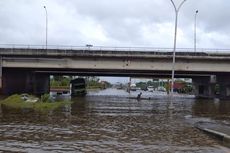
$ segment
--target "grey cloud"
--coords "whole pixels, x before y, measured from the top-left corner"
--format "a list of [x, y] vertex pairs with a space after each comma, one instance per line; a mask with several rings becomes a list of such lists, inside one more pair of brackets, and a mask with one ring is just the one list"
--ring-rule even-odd
[[77, 6], [77, 10], [79, 14], [87, 15], [95, 18], [99, 20], [108, 20], [130, 18], [147, 19], [160, 20], [165, 18], [162, 18], [166, 12], [161, 9], [162, 7], [166, 8], [170, 6], [168, 5], [164, 6], [162, 2], [159, 2], [159, 0], [108, 0], [100, 0], [96, 1], [88, 0], [81, 1], [79, 0], [74, 2], [75, 6]]
[[[87, 43], [93, 43], [94, 45], [137, 46], [172, 47], [173, 38], [175, 14], [170, 0], [67, 0], [49, 0], [45, 1], [37, 0], [0, 0], [1, 7], [0, 12], [0, 43], [44, 44], [45, 30], [45, 13], [43, 7], [44, 3], [47, 7], [49, 16], [49, 44], [78, 45], [83, 45]], [[200, 47], [216, 47], [214, 48], [230, 47], [228, 43], [230, 30], [229, 31], [230, 21], [229, 19], [230, 15], [230, 3], [226, 0], [201, 0], [197, 1], [193, 0], [188, 0], [181, 9], [179, 15], [179, 22], [178, 26], [180, 34], [178, 34], [178, 47], [193, 47], [193, 34], [194, 14], [195, 10], [199, 9], [198, 20], [198, 42]], [[182, 0], [173, 0], [178, 4]]]
[[197, 18], [198, 26], [199, 26], [205, 30], [206, 32], [217, 31], [221, 32], [222, 31], [229, 30], [230, 22], [229, 17], [230, 19], [230, 9], [229, 11], [230, 6], [230, 2], [227, 0], [215, 0], [209, 1], [211, 0], [190, 1], [188, 0], [188, 5], [185, 5], [183, 10], [181, 10], [181, 14], [183, 11], [182, 21], [184, 21], [188, 24], [190, 24], [194, 23], [194, 15], [196, 10], [200, 10], [199, 11]]

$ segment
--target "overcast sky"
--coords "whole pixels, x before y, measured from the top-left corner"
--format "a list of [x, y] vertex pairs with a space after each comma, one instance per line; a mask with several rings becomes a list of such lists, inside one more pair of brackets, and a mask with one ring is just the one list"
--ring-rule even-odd
[[[173, 47], [173, 41], [175, 14], [170, 0], [0, 0], [0, 44], [28, 44], [41, 45], [45, 44], [45, 10], [42, 6], [46, 5], [48, 12], [48, 17], [49, 21], [48, 28], [48, 44], [53, 45], [68, 45], [83, 46], [86, 44], [92, 44], [96, 46], [137, 46], [160, 47]], [[178, 35], [178, 47], [185, 47], [192, 48], [194, 37], [194, 15], [196, 10], [199, 10], [197, 21], [197, 48], [230, 48], [230, 0], [187, 0], [179, 12]], [[177, 5], [183, 0], [174, 0]]]

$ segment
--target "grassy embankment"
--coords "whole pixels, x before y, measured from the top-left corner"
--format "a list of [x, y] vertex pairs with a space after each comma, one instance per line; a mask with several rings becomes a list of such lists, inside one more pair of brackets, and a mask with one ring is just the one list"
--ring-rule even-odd
[[[65, 101], [51, 102], [48, 95], [44, 95], [39, 99], [35, 97], [30, 95], [28, 96], [30, 100], [31, 101], [25, 100], [19, 95], [15, 94], [7, 98], [2, 101], [0, 101], [0, 103], [2, 106], [8, 108], [6, 109], [19, 110], [28, 109], [34, 112], [43, 113], [47, 113], [50, 111], [54, 111], [66, 105], [70, 105], [72, 103], [69, 101]], [[30, 102], [32, 101], [37, 101], [35, 102]]]

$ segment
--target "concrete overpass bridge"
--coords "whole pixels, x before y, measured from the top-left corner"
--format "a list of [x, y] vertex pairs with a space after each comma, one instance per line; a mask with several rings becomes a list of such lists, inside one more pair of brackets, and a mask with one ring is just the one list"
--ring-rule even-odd
[[[93, 76], [121, 76], [144, 77], [171, 77], [172, 61], [172, 49], [168, 48], [150, 48], [104, 47], [84, 47], [62, 46], [49, 46], [47, 49], [42, 46], [14, 46], [5, 46], [0, 48], [1, 90], [1, 94], [9, 94], [26, 92], [27, 93], [41, 94], [49, 92], [49, 76], [53, 74]], [[175, 76], [183, 78], [192, 78], [193, 80], [197, 96], [210, 97], [214, 97], [214, 90], [216, 82], [220, 87], [220, 98], [230, 98], [230, 51], [226, 50], [203, 49], [195, 53], [189, 48], [177, 49], [175, 70], [176, 72]]]

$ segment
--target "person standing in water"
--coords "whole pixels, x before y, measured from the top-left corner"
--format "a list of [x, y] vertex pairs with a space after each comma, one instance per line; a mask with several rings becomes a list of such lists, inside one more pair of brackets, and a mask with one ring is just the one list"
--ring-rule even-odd
[[140, 92], [137, 97], [138, 102], [141, 98], [142, 92]]

